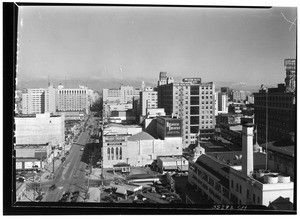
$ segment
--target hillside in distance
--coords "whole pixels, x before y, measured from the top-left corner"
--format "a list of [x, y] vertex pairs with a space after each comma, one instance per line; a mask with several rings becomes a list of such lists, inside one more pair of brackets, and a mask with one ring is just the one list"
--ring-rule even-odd
[[[79, 85], [87, 86], [89, 88], [95, 91], [102, 92], [102, 88], [118, 88], [122, 85], [128, 85], [132, 86], [136, 88], [141, 88], [142, 81], [144, 81], [146, 86], [150, 86], [155, 87], [157, 86], [157, 79], [152, 79], [152, 80], [140, 78], [132, 79], [113, 79], [93, 80], [88, 78], [86, 79], [81, 79], [76, 78], [72, 79], [64, 80], [53, 79], [49, 82], [55, 86], [59, 85], [61, 83], [64, 87], [69, 88], [78, 88]], [[245, 83], [239, 82], [215, 82], [216, 91], [219, 91], [221, 87], [228, 87], [234, 90], [242, 90], [247, 91], [256, 92], [260, 89], [260, 84], [256, 85], [249, 85]], [[48, 85], [48, 80], [41, 78], [39, 79], [26, 79], [18, 80], [17, 89], [32, 88], [46, 88]], [[175, 82], [179, 82], [181, 79], [175, 77]], [[275, 86], [273, 85], [265, 85], [268, 86]]]

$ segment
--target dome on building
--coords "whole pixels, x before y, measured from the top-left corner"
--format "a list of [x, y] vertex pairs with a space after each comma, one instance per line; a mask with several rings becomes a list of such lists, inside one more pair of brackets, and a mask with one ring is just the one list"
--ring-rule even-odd
[[261, 147], [259, 146], [257, 142], [253, 145], [253, 151], [255, 152], [259, 152]]
[[201, 149], [200, 145], [197, 145], [194, 150], [195, 155], [196, 154], [200, 154], [201, 153]]

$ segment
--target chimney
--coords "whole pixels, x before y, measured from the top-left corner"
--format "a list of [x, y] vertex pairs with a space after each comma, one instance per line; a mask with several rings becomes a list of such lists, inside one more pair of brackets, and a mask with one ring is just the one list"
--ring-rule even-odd
[[242, 171], [245, 175], [250, 176], [252, 175], [254, 167], [253, 162], [253, 129], [254, 125], [251, 123], [245, 123], [247, 124], [243, 124], [242, 131]]

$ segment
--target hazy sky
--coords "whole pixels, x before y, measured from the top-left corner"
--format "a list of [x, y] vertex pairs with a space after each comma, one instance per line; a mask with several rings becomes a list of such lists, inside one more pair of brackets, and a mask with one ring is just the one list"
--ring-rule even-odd
[[148, 79], [158, 79], [159, 71], [167, 71], [169, 76], [180, 77], [201, 77], [203, 81], [225, 81], [244, 82], [250, 85], [265, 84], [276, 84], [284, 81], [285, 75], [283, 63], [284, 58], [296, 58], [296, 27], [287, 22], [281, 13], [289, 20], [294, 21], [297, 15], [296, 8], [246, 9], [204, 8], [182, 8], [120, 7], [67, 7], [63, 6], [59, 7], [32, 7], [24, 6], [20, 8], [18, 32], [18, 66], [17, 75], [19, 80], [25, 80], [29, 78], [57, 78], [86, 78], [98, 80], [118, 78], [129, 79], [143, 78]]

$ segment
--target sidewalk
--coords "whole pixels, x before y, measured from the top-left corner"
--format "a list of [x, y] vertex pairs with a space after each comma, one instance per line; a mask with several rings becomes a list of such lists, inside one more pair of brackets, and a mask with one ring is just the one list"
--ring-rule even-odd
[[[45, 163], [45, 165], [43, 169], [42, 168], [43, 174], [41, 176], [41, 182], [46, 182], [50, 180], [52, 180], [53, 172], [53, 161], [49, 163]], [[64, 155], [61, 155], [54, 160], [54, 171], [55, 169], [54, 176], [58, 170], [63, 162], [61, 160], [62, 157], [67, 156], [63, 154]], [[71, 149], [72, 145], [73, 144], [69, 144], [64, 146], [65, 152], [69, 151]]]
[[[53, 178], [53, 162], [46, 164], [45, 165], [44, 169], [42, 169], [43, 173], [40, 177], [41, 177], [41, 179], [37, 179], [37, 180], [41, 180], [41, 182], [46, 182], [53, 179], [52, 176]], [[55, 159], [54, 164], [54, 171], [55, 169], [54, 176], [62, 163], [61, 159], [59, 158], [61, 157], [59, 157]]]

